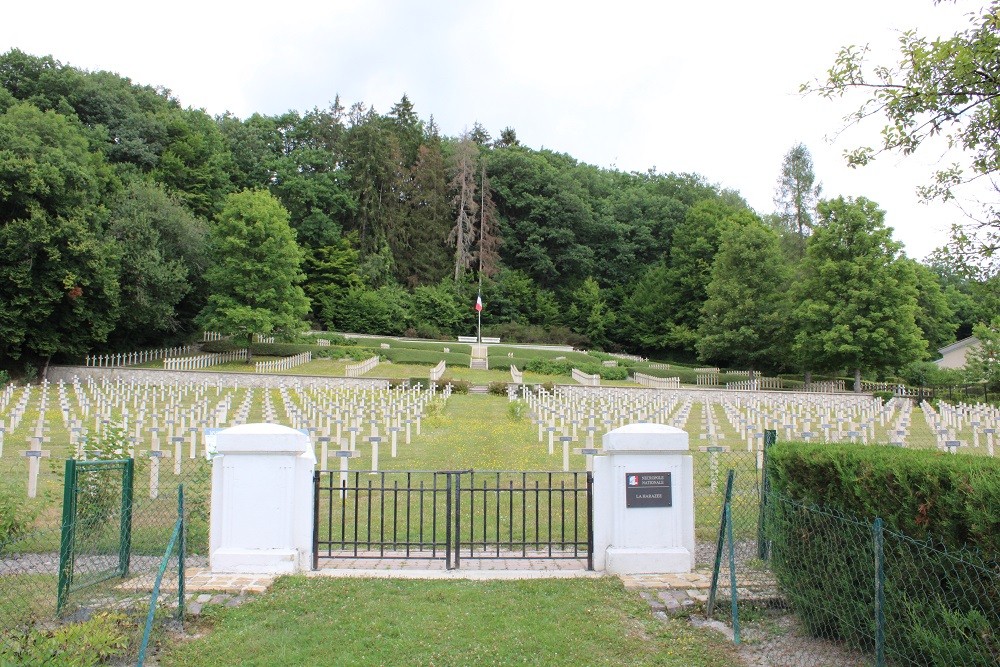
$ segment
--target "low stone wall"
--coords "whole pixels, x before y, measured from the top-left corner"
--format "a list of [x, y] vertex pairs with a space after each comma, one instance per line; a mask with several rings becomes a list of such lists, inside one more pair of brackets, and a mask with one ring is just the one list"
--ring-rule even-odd
[[70, 383], [75, 376], [81, 379], [123, 378], [139, 382], [154, 383], [181, 383], [193, 381], [244, 387], [265, 388], [273, 388], [295, 384], [308, 387], [353, 386], [371, 388], [386, 388], [389, 384], [389, 380], [373, 378], [353, 378], [297, 375], [267, 375], [250, 372], [246, 373], [202, 371], [170, 371], [158, 369], [107, 368], [82, 366], [49, 366], [46, 377], [51, 382], [65, 381]]

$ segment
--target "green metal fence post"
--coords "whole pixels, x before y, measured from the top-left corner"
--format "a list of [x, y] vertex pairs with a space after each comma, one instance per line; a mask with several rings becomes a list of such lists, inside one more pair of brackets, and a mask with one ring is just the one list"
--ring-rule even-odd
[[885, 656], [885, 617], [884, 608], [885, 604], [884, 587], [885, 580], [884, 571], [884, 546], [883, 523], [882, 518], [876, 518], [872, 528], [873, 532], [875, 552], [876, 576], [875, 614], [876, 626], [876, 667], [885, 667], [886, 663]]
[[186, 534], [187, 524], [185, 520], [184, 509], [184, 488], [182, 483], [178, 487], [178, 518], [181, 523], [179, 539], [178, 564], [178, 609], [177, 616], [179, 621], [183, 622], [185, 607], [185, 567], [186, 545]]
[[738, 606], [738, 592], [736, 574], [735, 549], [732, 530], [732, 518], [731, 514], [730, 503], [727, 502], [725, 510], [726, 516], [726, 527], [727, 533], [730, 577], [731, 597], [731, 612], [733, 628], [733, 639], [735, 645], [741, 644]]
[[724, 499], [724, 504], [720, 522], [711, 583], [706, 609], [706, 613], [707, 617], [711, 617], [714, 610], [715, 599], [717, 591], [723, 549], [725, 536], [725, 529], [728, 516], [727, 515], [730, 504], [735, 473], [733, 469], [728, 470]]
[[758, 528], [757, 544], [758, 550], [758, 558], [765, 561], [769, 559], [769, 546], [766, 536], [766, 522], [768, 498], [770, 491], [770, 486], [767, 471], [768, 448], [776, 442], [776, 430], [769, 429], [764, 431], [764, 441], [762, 461], [762, 479]]
[[126, 459], [123, 467], [121, 501], [120, 528], [119, 561], [118, 574], [124, 578], [128, 573], [130, 564], [131, 544], [132, 512], [134, 481], [134, 459]]
[[64, 482], [64, 492], [60, 549], [60, 561], [57, 588], [57, 614], [61, 612], [66, 602], [72, 580], [74, 555], [73, 546], [75, 525], [77, 472], [75, 459], [66, 459]]

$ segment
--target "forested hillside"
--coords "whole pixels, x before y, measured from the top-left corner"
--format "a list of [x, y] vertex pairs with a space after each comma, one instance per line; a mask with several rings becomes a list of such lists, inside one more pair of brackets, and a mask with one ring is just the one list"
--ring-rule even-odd
[[[520, 145], [514, 128], [499, 128], [495, 137], [472, 119], [467, 134], [443, 136], [429, 111], [420, 113], [406, 95], [384, 113], [359, 102], [273, 116], [212, 117], [161, 89], [106, 72], [90, 72], [14, 50], [0, 57], [0, 368], [78, 359], [87, 352], [126, 351], [190, 338], [211, 297], [212, 232], [237, 192], [260, 190], [281, 203], [299, 250], [288, 255], [301, 271], [292, 273], [307, 297], [309, 327], [433, 337], [475, 333], [475, 298], [481, 282], [484, 330], [510, 341], [538, 339], [774, 371], [896, 370], [927, 357], [1000, 311], [997, 285], [942, 251], [927, 266], [907, 259], [891, 239], [876, 203], [848, 197], [803, 205], [801, 198], [773, 213], [751, 211], [740, 196], [697, 174], [627, 173], [580, 163], [567, 154]], [[791, 151], [785, 165], [759, 165], [774, 172], [780, 195], [804, 178]]]

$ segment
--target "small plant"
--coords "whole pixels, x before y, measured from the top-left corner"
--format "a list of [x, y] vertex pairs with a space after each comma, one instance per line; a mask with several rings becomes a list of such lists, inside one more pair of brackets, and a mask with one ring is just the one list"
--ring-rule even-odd
[[424, 411], [425, 413], [425, 417], [435, 417], [440, 416], [443, 412], [445, 405], [443, 399], [434, 399], [426, 404]]
[[508, 386], [506, 382], [496, 381], [489, 384], [488, 390], [490, 394], [500, 396], [507, 396]]
[[4, 552], [4, 545], [25, 534], [30, 530], [36, 516], [36, 512], [7, 490], [0, 490], [0, 553]]
[[450, 379], [445, 382], [445, 384], [451, 384], [453, 393], [462, 394], [469, 394], [470, 383], [466, 380], [454, 379]]
[[[121, 485], [106, 484], [106, 471], [98, 469], [82, 471], [78, 481], [78, 525], [85, 532], [99, 531], [116, 516], [121, 500]], [[126, 432], [119, 424], [111, 423], [106, 426], [104, 432], [84, 437], [80, 459], [86, 461], [112, 461], [130, 458]]]
[[0, 369], [0, 388], [4, 387], [11, 382], [11, 377], [8, 371]]
[[522, 400], [517, 400], [509, 403], [507, 410], [509, 419], [516, 422], [525, 419], [528, 413], [528, 404]]
[[5, 634], [0, 637], [0, 664], [41, 665], [58, 665], [70, 667], [81, 667], [105, 663], [117, 658], [123, 658], [128, 649], [128, 617], [119, 613], [99, 613], [88, 620], [51, 629], [35, 629], [23, 634]]

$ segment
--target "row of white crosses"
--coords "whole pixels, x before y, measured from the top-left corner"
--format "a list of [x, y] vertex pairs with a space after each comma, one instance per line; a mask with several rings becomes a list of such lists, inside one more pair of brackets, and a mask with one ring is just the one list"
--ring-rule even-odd
[[547, 442], [549, 455], [555, 455], [555, 440], [561, 442], [563, 470], [569, 471], [570, 443], [584, 441], [585, 447], [573, 448], [573, 453], [585, 455], [587, 470], [592, 470], [592, 457], [600, 451], [595, 445], [596, 436], [629, 423], [640, 422], [654, 422], [671, 423], [683, 429], [689, 415], [691, 402], [662, 392], [629, 389], [563, 386], [550, 393], [543, 391], [533, 394], [525, 389], [522, 393], [537, 427], [539, 443]]
[[710, 393], [714, 400], [721, 402], [727, 418], [742, 440], [747, 442], [747, 451], [754, 451], [754, 443], [763, 441], [763, 430], [775, 430], [788, 440], [799, 439], [806, 441], [841, 442], [845, 441], [866, 443], [875, 439], [875, 425], [883, 426], [888, 415], [881, 400], [869, 396], [763, 393], [748, 394], [735, 392]]
[[925, 419], [936, 439], [936, 447], [954, 453], [962, 446], [968, 446], [968, 441], [960, 438], [963, 431], [968, 430], [972, 437], [972, 448], [978, 448], [985, 445], [988, 456], [994, 456], [994, 440], [1000, 426], [1000, 409], [986, 404], [969, 404], [961, 403], [954, 406], [944, 403], [939, 404], [940, 412], [936, 411], [930, 404], [925, 401], [921, 404]]
[[[56, 393], [60, 415], [69, 433], [70, 444], [79, 456], [87, 435], [101, 433], [112, 424], [119, 424], [127, 434], [129, 455], [135, 456], [137, 443], [150, 442], [150, 450], [141, 453], [150, 458], [150, 496], [157, 497], [161, 458], [174, 458], [174, 474], [180, 475], [184, 444], [188, 444], [188, 458], [199, 456], [199, 433], [249, 421], [257, 392], [264, 391], [262, 413], [266, 422], [282, 419], [307, 432], [320, 443], [322, 465], [326, 467], [332, 439], [345, 473], [347, 457], [359, 456], [356, 443], [360, 437], [372, 445], [372, 471], [378, 470], [378, 443], [389, 439], [395, 457], [399, 435], [405, 433], [405, 442], [409, 445], [414, 425], [419, 435], [421, 417], [431, 396], [418, 385], [413, 388], [377, 389], [344, 386], [334, 380], [326, 387], [283, 387], [278, 390], [280, 400], [276, 406], [271, 391], [203, 382], [147, 384], [108, 378], [57, 384]], [[0, 396], [5, 421], [0, 421], [0, 456], [3, 434], [17, 428], [28, 411], [37, 404], [38, 418], [28, 439], [30, 449], [22, 454], [29, 459], [29, 494], [33, 497], [37, 490], [39, 459], [50, 454], [40, 446], [49, 439], [46, 417], [51, 386], [44, 382], [41, 388], [5, 389]], [[451, 394], [450, 384], [441, 393], [446, 400]], [[234, 411], [239, 391], [244, 391], [243, 399]]]

